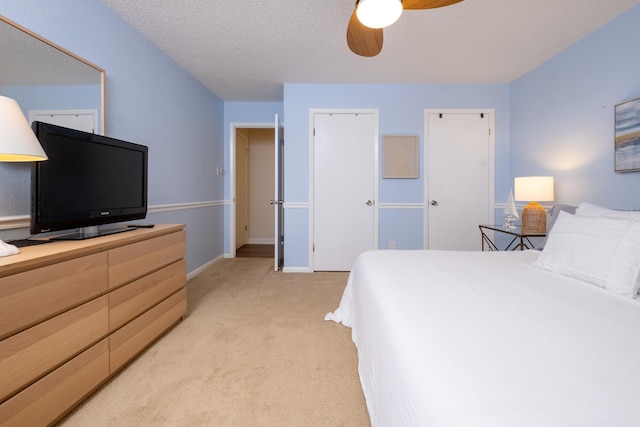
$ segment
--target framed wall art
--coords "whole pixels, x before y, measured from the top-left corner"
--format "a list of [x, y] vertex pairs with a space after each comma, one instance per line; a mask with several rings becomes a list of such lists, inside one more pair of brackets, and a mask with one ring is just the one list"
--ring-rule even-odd
[[614, 154], [614, 168], [615, 172], [621, 172], [640, 171], [640, 98], [617, 104], [615, 107], [615, 131]]
[[383, 178], [419, 178], [419, 147], [417, 135], [383, 135], [383, 153]]

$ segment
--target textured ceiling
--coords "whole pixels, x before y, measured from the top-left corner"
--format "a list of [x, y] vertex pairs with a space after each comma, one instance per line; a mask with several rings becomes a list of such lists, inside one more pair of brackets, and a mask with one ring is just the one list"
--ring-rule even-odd
[[521, 76], [636, 4], [639, 0], [469, 0], [444, 8], [419, 11], [405, 11], [397, 22], [384, 30], [384, 46], [380, 55], [372, 58], [358, 57], [347, 48], [345, 37], [346, 27], [354, 6], [355, 0], [101, 0], [224, 101], [282, 101], [282, 83], [508, 83]]

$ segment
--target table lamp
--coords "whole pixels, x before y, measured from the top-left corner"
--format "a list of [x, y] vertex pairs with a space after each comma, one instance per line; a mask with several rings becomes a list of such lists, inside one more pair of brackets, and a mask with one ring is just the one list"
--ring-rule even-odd
[[[46, 160], [47, 157], [39, 142], [30, 127], [18, 104], [15, 100], [4, 96], [0, 96], [0, 162], [25, 162]], [[14, 255], [20, 251], [13, 245], [6, 244], [0, 239], [0, 256]]]
[[546, 210], [537, 202], [544, 201], [554, 201], [554, 181], [552, 176], [532, 176], [530, 177], [516, 177], [514, 184], [514, 196], [516, 201], [526, 201], [530, 202], [523, 208], [521, 218], [523, 233], [535, 233], [546, 234]]

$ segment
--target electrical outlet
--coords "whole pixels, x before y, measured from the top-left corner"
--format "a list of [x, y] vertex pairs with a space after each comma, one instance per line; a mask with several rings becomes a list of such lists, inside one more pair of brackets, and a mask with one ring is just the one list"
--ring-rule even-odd
[[397, 249], [396, 248], [396, 242], [394, 241], [390, 241], [389, 240], [388, 249], [393, 250]]

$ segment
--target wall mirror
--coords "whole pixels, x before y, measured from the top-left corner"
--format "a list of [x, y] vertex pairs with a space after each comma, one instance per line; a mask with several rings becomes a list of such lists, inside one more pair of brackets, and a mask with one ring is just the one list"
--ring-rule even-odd
[[[34, 113], [39, 114], [38, 119], [42, 121], [43, 114], [51, 113], [60, 118], [67, 114], [79, 112], [95, 116], [95, 133], [104, 134], [104, 70], [0, 15], [0, 95], [16, 99], [28, 120]], [[8, 163], [0, 163], [0, 229], [17, 227], [15, 221], [28, 224], [30, 189], [30, 164]], [[57, 124], [64, 125], [64, 121], [56, 120]]]

